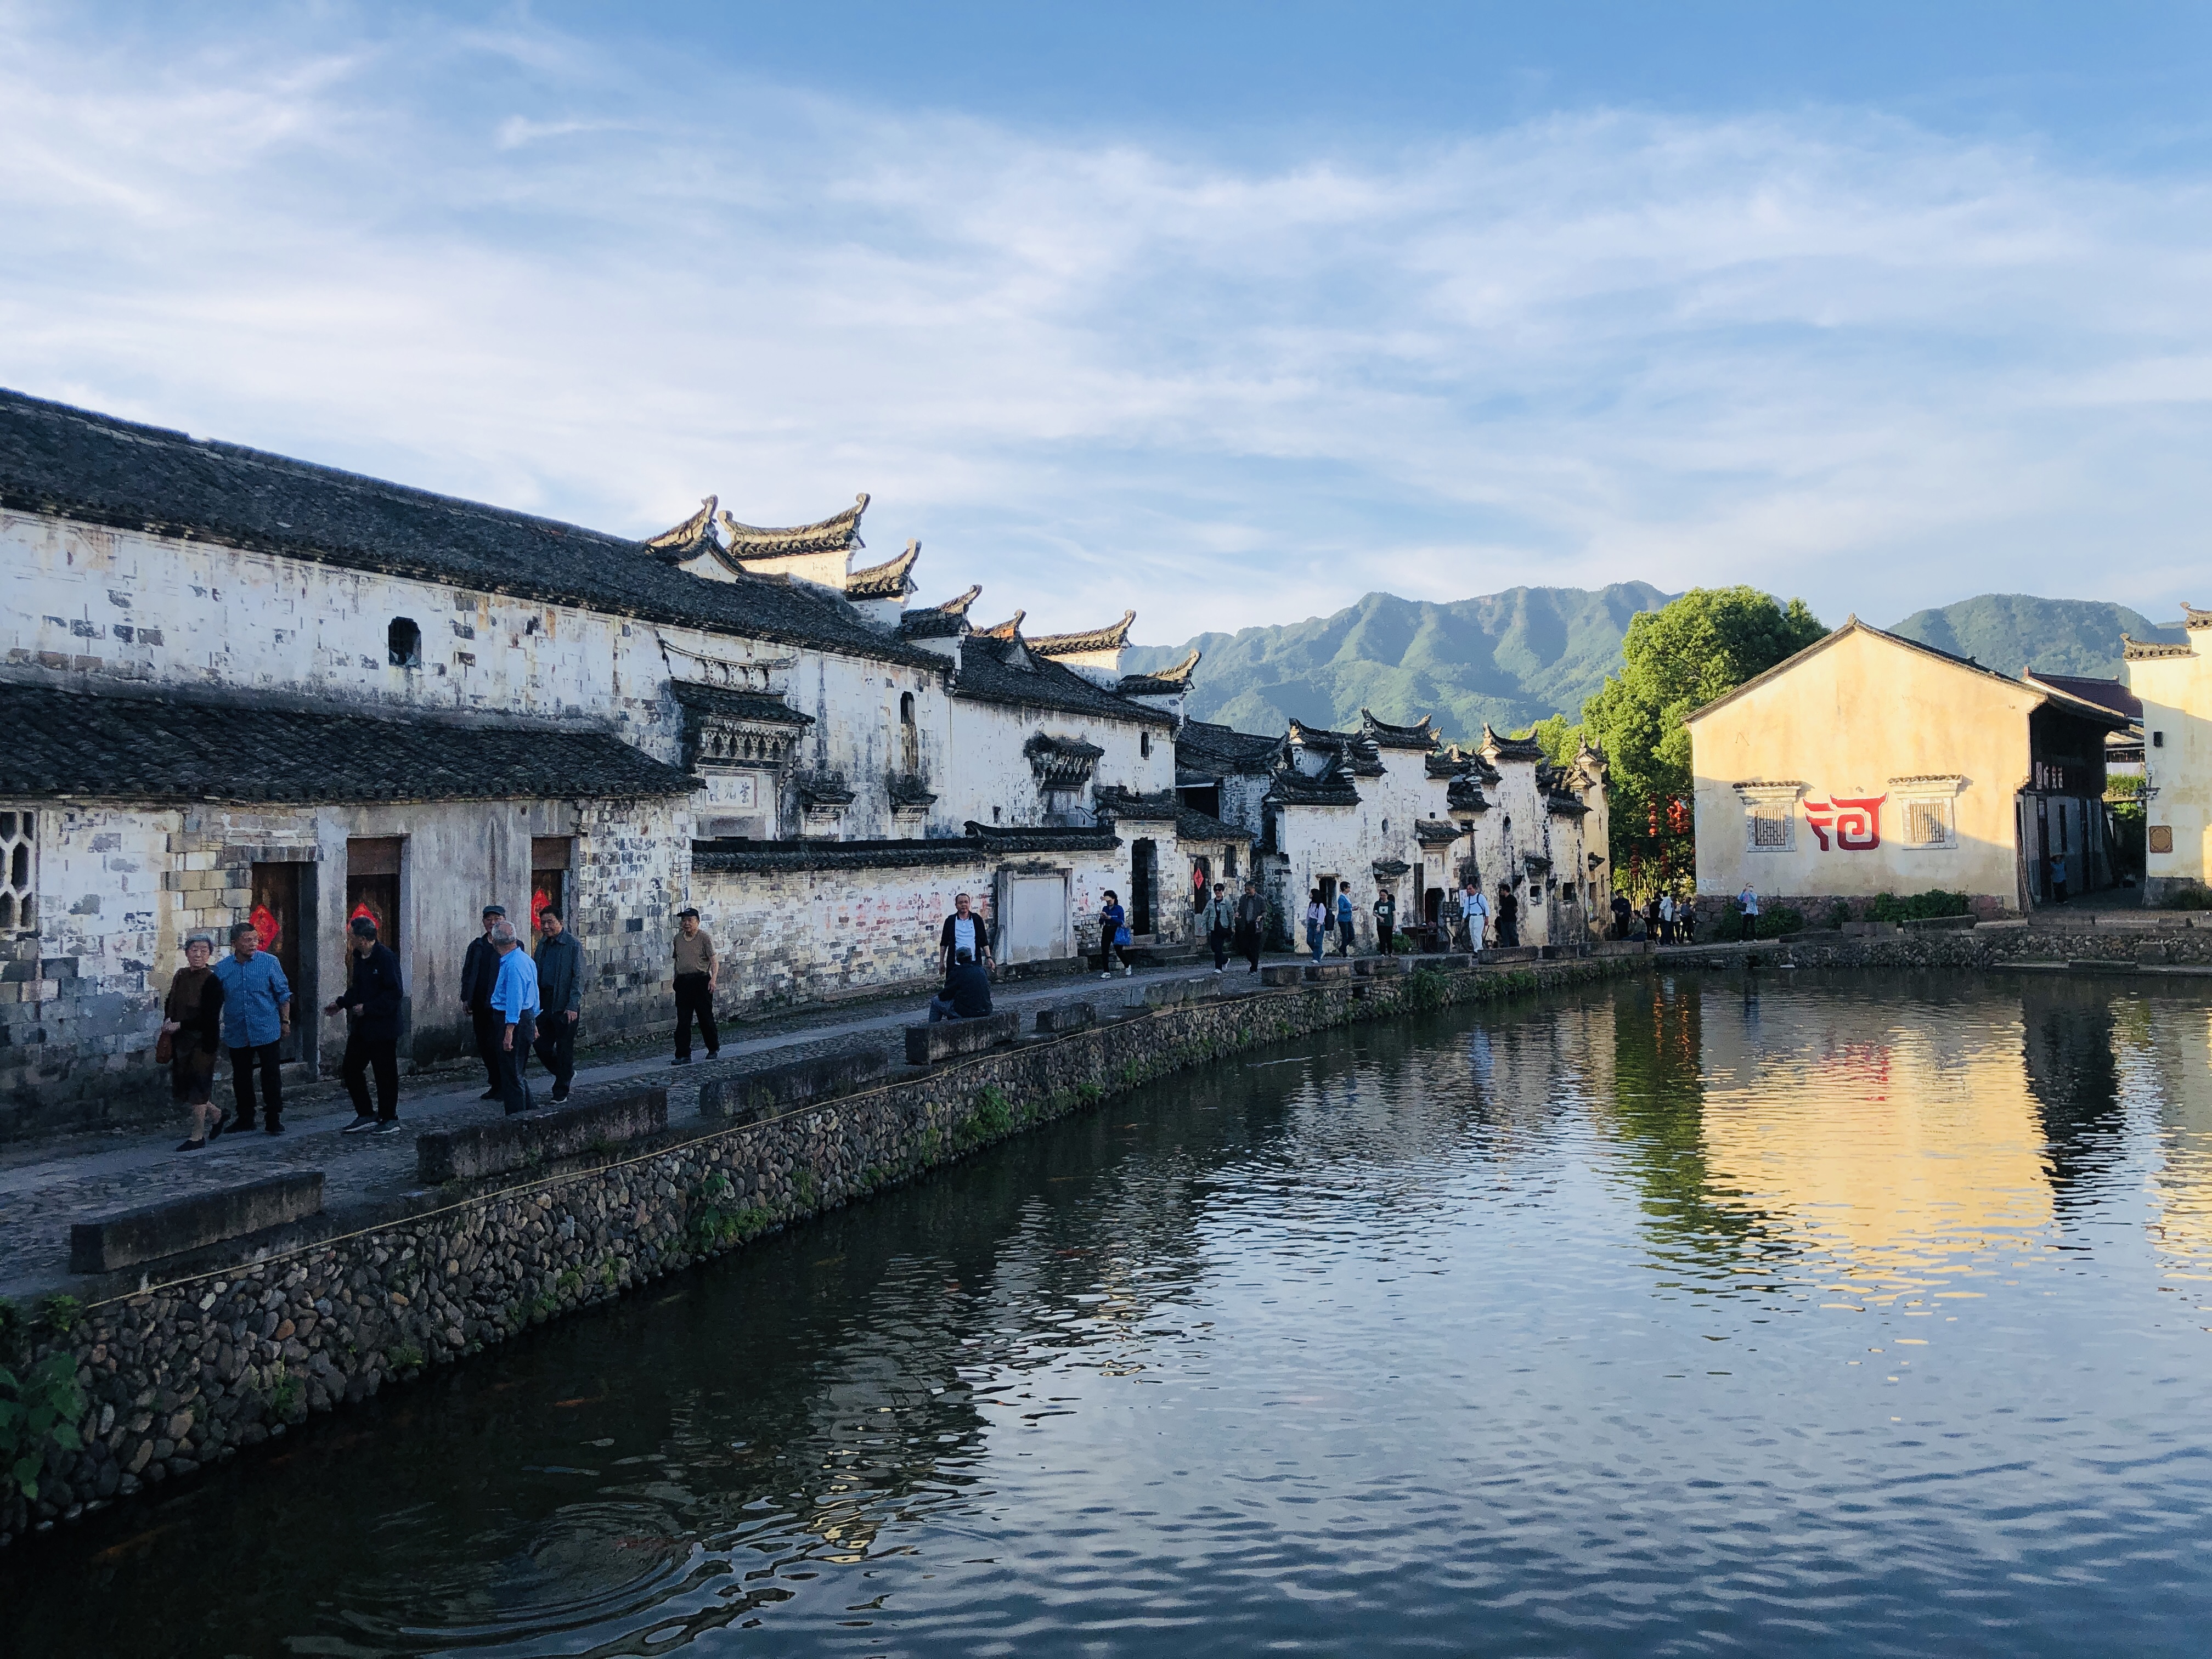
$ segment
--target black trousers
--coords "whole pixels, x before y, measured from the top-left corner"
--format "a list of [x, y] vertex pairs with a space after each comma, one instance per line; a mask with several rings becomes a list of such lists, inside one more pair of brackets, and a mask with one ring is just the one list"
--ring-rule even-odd
[[[341, 1067], [343, 1081], [358, 1116], [374, 1115], [386, 1122], [396, 1119], [397, 1084], [396, 1038], [369, 1037], [351, 1030], [348, 1037]], [[373, 1070], [375, 1081], [376, 1109], [372, 1115], [367, 1073]]]
[[714, 1016], [712, 994], [708, 976], [702, 973], [677, 975], [674, 981], [677, 1011], [675, 1052], [678, 1059], [688, 1059], [691, 1052], [691, 1030], [696, 1017], [709, 1059], [719, 1053], [719, 1036]]
[[1231, 935], [1227, 930], [1216, 928], [1209, 934], [1209, 944], [1212, 951], [1216, 970], [1219, 970], [1225, 967]]
[[1501, 948], [1518, 948], [1517, 919], [1501, 919], [1497, 922], [1495, 929], [1497, 945]]
[[574, 1071], [574, 1054], [577, 1023], [564, 1012], [540, 1013], [534, 1048], [540, 1061], [551, 1074], [556, 1089], [565, 1093], [572, 1083]]
[[488, 1089], [499, 1090], [502, 1085], [502, 1044], [505, 1029], [503, 1018], [498, 1010], [486, 1006], [472, 1012], [472, 1024], [477, 1052], [486, 1068]]
[[1758, 918], [1755, 915], [1747, 915], [1742, 917], [1741, 939], [1747, 942], [1755, 940]]
[[272, 1127], [279, 1122], [282, 1108], [278, 1042], [230, 1048], [237, 1114], [234, 1126], [242, 1128], [254, 1127], [256, 1115], [253, 1080], [255, 1069], [258, 1068], [266, 1122]]
[[534, 1016], [525, 1011], [514, 1027], [512, 1048], [505, 1046], [506, 1025], [501, 1022], [501, 1084], [503, 1109], [507, 1115], [531, 1110], [536, 1103], [526, 1074], [530, 1050], [534, 1034]]
[[1387, 927], [1378, 924], [1376, 942], [1378, 954], [1387, 957], [1395, 954], [1395, 924]]

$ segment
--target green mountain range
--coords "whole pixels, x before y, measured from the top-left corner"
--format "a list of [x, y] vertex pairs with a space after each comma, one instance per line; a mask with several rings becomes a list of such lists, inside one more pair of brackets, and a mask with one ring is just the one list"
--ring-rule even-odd
[[[1432, 714], [1447, 739], [1474, 739], [1486, 720], [1502, 732], [1519, 730], [1555, 712], [1578, 718], [1583, 702], [1620, 663], [1620, 645], [1631, 617], [1675, 597], [1643, 581], [1595, 589], [1522, 587], [1444, 605], [1373, 593], [1328, 618], [1199, 635], [1173, 647], [1131, 647], [1123, 668], [1133, 674], [1170, 666], [1194, 647], [1206, 653], [1188, 708], [1193, 716], [1255, 732], [1281, 732], [1291, 718], [1341, 730], [1357, 725], [1361, 707], [1395, 723]], [[2051, 672], [2119, 678], [2122, 633], [2140, 640], [2182, 640], [2179, 626], [2159, 626], [2125, 605], [1988, 593], [1906, 617], [1891, 630], [2014, 676], [2029, 665]]]
[[1200, 635], [1178, 647], [1133, 648], [1124, 656], [1125, 672], [1144, 672], [1170, 665], [1194, 647], [1206, 653], [1188, 708], [1194, 717], [1255, 732], [1280, 732], [1291, 718], [1341, 730], [1357, 725], [1361, 707], [1393, 723], [1432, 714], [1447, 738], [1473, 739], [1486, 720], [1501, 731], [1521, 729], [1559, 710], [1575, 711], [1620, 664], [1621, 641], [1631, 617], [1674, 597], [1647, 583], [1627, 581], [1597, 590], [1525, 587], [1447, 604], [1414, 601], [1375, 592], [1334, 616], [1295, 623]]
[[1901, 635], [1977, 661], [1998, 672], [2014, 677], [2029, 666], [2046, 672], [2121, 678], [2121, 635], [2143, 641], [2183, 641], [2186, 636], [2179, 625], [2160, 626], [2126, 606], [2104, 602], [2049, 599], [2022, 594], [1984, 594], [1940, 608], [1918, 611], [1889, 629]]

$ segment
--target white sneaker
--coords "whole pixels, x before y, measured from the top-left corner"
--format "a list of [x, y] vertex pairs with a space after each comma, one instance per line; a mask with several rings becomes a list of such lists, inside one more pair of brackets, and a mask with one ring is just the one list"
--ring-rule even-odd
[[1133, 975], [1133, 967], [1125, 964], [1123, 970], [1123, 975], [1125, 977]]
[[1112, 977], [1110, 969], [1101, 972], [1099, 977], [1103, 980], [1107, 980]]

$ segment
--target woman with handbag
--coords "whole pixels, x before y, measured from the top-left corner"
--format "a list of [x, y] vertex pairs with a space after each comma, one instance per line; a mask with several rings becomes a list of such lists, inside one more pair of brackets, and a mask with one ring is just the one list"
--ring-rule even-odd
[[1101, 909], [1102, 978], [1110, 978], [1115, 953], [1120, 951], [1123, 976], [1128, 976], [1133, 972], [1126, 952], [1132, 938], [1124, 911], [1114, 890], [1106, 890], [1103, 895], [1105, 902]]
[[223, 1131], [225, 1114], [211, 1102], [211, 1086], [216, 1055], [221, 1050], [221, 1020], [224, 987], [211, 969], [212, 939], [197, 934], [185, 942], [186, 966], [174, 976], [164, 1006], [164, 1021], [155, 1046], [155, 1060], [168, 1065], [173, 1096], [185, 1105], [191, 1123], [190, 1136], [177, 1151], [200, 1150]]

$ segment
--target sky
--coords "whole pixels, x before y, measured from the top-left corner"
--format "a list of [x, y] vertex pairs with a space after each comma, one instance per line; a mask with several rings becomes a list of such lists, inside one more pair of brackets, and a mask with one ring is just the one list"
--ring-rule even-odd
[[1329, 612], [1373, 590], [1449, 600], [1520, 585], [1747, 583], [1879, 623], [1987, 590], [2120, 601], [2160, 617], [2197, 601], [2212, 509], [2212, 6], [1119, 4], [28, 6], [0, 0], [0, 386], [636, 536], [684, 520], [708, 492], [750, 524], [805, 523], [871, 494], [863, 533], [880, 557], [919, 538], [923, 603], [982, 582], [981, 621], [1026, 609], [1030, 631], [1097, 626], [1133, 605], [1143, 643]]

